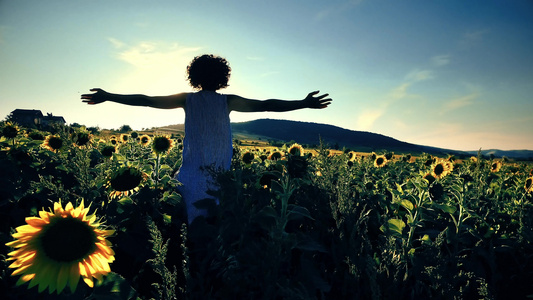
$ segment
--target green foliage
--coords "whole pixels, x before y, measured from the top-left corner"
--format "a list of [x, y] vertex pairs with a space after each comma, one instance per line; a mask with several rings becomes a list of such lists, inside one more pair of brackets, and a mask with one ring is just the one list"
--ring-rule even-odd
[[[91, 289], [81, 284], [74, 295], [41, 295], [23, 285], [17, 288], [4, 259], [0, 265], [2, 299], [48, 298], [111, 299], [496, 299], [502, 298], [521, 299], [533, 295], [533, 209], [531, 193], [526, 191], [525, 182], [531, 177], [532, 165], [507, 162], [496, 172], [490, 172], [494, 161], [478, 155], [477, 160], [454, 161], [454, 171], [440, 179], [426, 177], [435, 158], [428, 156], [393, 158], [392, 153], [386, 153], [388, 162], [381, 168], [374, 167], [375, 155], [353, 158], [348, 150], [333, 156], [323, 145], [314, 154], [292, 155], [282, 146], [283, 158], [271, 161], [265, 150], [236, 148], [230, 171], [216, 174], [221, 188], [211, 193], [220, 200], [220, 206], [208, 199], [198, 204], [210, 210], [209, 218], [199, 218], [187, 226], [183, 202], [176, 188], [175, 173], [182, 164], [179, 144], [168, 153], [155, 154], [149, 145], [143, 146], [132, 138], [120, 144], [111, 155], [103, 155], [103, 149], [113, 147], [108, 137], [90, 135], [81, 127], [58, 127], [53, 130], [65, 143], [57, 152], [42, 148], [43, 139], [50, 133], [31, 130], [27, 136], [21, 128], [14, 137], [0, 139], [0, 220], [0, 250], [3, 258], [10, 250], [4, 244], [10, 241], [12, 229], [23, 224], [25, 217], [36, 216], [39, 210], [55, 201], [79, 203], [83, 199], [116, 234], [109, 238], [117, 260], [111, 264], [112, 272]], [[134, 168], [144, 174], [135, 189], [117, 195], [109, 180], [127, 168]], [[247, 151], [254, 153], [243, 162], [241, 154]]]

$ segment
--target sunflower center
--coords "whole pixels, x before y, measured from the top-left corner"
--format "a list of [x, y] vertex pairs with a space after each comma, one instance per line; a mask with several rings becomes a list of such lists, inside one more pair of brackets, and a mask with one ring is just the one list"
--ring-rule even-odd
[[65, 218], [61, 218], [50, 224], [42, 234], [40, 240], [44, 253], [51, 259], [60, 262], [70, 262], [78, 260], [85, 257], [93, 251], [94, 251], [96, 240], [97, 242], [96, 235], [92, 227], [78, 219], [70, 217]]
[[156, 138], [158, 139], [154, 139], [154, 149], [155, 149], [162, 152], [168, 150], [170, 147], [170, 141], [166, 138]]
[[142, 177], [140, 174], [130, 169], [128, 169], [121, 174], [110, 180], [111, 187], [115, 190], [118, 191], [127, 191], [131, 190], [135, 188], [141, 183]]
[[437, 175], [441, 175], [444, 171], [444, 166], [441, 164], [437, 164], [439, 165], [436, 165], [434, 169], [434, 173]]
[[61, 148], [63, 143], [62, 139], [58, 138], [50, 138], [48, 142], [48, 145], [52, 148], [56, 150]]
[[13, 138], [17, 136], [18, 132], [17, 128], [12, 126], [6, 126], [3, 130], [3, 135], [8, 138]]
[[377, 165], [382, 165], [384, 163], [384, 159], [380, 157], [376, 160]]

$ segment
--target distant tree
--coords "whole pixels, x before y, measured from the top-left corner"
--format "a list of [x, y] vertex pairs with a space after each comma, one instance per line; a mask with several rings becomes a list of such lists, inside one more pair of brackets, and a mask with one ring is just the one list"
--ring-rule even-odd
[[88, 127], [87, 130], [93, 134], [97, 134], [99, 131], [100, 130], [99, 127]]
[[75, 123], [70, 124], [70, 127], [79, 128], [83, 126], [81, 125], [79, 125], [81, 124], [75, 122]]
[[132, 131], [132, 128], [128, 125], [122, 125], [118, 131], [121, 132], [127, 132]]

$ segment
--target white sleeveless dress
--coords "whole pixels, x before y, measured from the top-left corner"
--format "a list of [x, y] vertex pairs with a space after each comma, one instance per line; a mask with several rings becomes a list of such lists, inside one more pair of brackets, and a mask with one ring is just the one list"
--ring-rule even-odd
[[[208, 198], [213, 199], [215, 198], [207, 194], [207, 190], [217, 190], [216, 183], [205, 167], [213, 167], [217, 170], [229, 170], [233, 151], [231, 129], [226, 96], [212, 91], [201, 91], [187, 95], [185, 107], [185, 134], [183, 142], [182, 164], [175, 177], [182, 185], [178, 189], [186, 203], [189, 225], [197, 216], [205, 216], [208, 212], [196, 208], [193, 204], [197, 201]], [[218, 199], [214, 200], [218, 203]]]

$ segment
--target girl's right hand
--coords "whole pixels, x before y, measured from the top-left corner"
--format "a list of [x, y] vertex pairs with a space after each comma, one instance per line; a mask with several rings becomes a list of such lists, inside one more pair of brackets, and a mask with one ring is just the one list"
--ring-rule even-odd
[[80, 99], [84, 99], [82, 102], [92, 105], [97, 104], [104, 102], [108, 99], [109, 93], [99, 88], [94, 88], [89, 91], [96, 92], [92, 94], [83, 94]]

